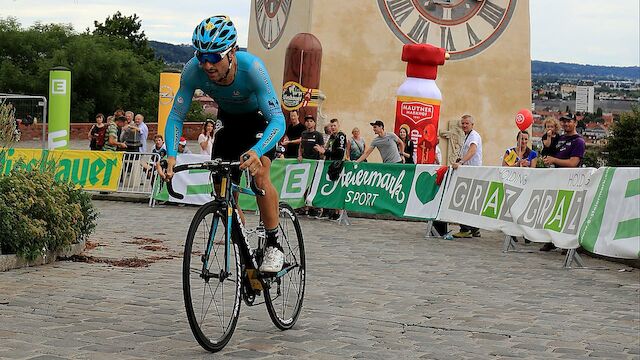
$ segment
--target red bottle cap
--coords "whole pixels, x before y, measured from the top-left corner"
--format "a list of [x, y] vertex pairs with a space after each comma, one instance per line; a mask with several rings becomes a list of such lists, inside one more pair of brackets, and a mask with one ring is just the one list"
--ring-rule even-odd
[[428, 44], [406, 44], [403, 46], [402, 57], [402, 61], [407, 62], [406, 75], [409, 77], [429, 79], [435, 80], [437, 76], [437, 69], [439, 65], [443, 65], [445, 61], [445, 49], [436, 47]]

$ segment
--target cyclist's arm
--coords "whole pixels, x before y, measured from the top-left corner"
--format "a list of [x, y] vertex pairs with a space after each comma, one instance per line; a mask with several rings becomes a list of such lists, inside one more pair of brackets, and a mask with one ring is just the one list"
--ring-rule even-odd
[[256, 152], [259, 157], [274, 148], [285, 132], [286, 125], [284, 116], [282, 112], [278, 96], [274, 89], [265, 67], [260, 60], [256, 59], [252, 67], [252, 77], [259, 109], [262, 112], [268, 123], [261, 139], [250, 149]]
[[177, 155], [179, 140], [182, 134], [184, 120], [189, 109], [195, 89], [194, 70], [199, 70], [197, 61], [195, 62], [193, 60], [187, 63], [181, 75], [180, 86], [175, 96], [172, 108], [169, 114], [165, 128], [165, 143], [168, 157], [174, 157]]

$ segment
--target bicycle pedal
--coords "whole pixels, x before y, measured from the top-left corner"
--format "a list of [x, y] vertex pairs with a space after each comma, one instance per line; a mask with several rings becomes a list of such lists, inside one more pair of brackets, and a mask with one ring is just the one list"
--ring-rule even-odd
[[251, 286], [253, 290], [259, 291], [263, 290], [262, 284], [257, 277], [257, 273], [256, 269], [246, 269], [246, 272]]

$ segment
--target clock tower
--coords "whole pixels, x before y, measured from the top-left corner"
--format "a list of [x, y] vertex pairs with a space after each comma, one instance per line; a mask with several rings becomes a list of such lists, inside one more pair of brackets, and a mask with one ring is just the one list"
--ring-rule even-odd
[[[320, 89], [326, 96], [322, 110], [327, 116], [340, 118], [343, 132], [349, 134], [356, 125], [369, 143], [374, 136], [368, 123], [375, 118], [381, 118], [391, 130], [395, 117], [395, 94], [399, 86], [405, 79], [405, 65], [401, 60], [402, 46], [407, 43], [427, 43], [447, 49], [452, 57], [439, 70], [437, 82], [443, 96], [439, 129], [446, 130], [449, 122], [469, 113], [475, 117], [475, 128], [483, 138], [484, 165], [498, 165], [504, 149], [513, 145], [517, 128], [513, 120], [518, 109], [530, 107], [530, 59], [529, 0], [253, 0], [252, 5], [248, 50], [263, 59], [277, 88], [282, 82], [285, 52], [290, 40], [299, 32], [308, 32], [318, 38], [323, 50]], [[446, 153], [446, 139], [441, 139], [440, 148]]]

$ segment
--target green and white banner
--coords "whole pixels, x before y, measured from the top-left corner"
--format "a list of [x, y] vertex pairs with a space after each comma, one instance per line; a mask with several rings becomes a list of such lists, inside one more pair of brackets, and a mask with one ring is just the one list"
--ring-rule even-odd
[[582, 247], [589, 251], [597, 254], [619, 258], [635, 259], [640, 257], [640, 168], [613, 168], [607, 167], [598, 169], [591, 178], [585, 202], [585, 217], [579, 232], [579, 242]]
[[437, 216], [439, 206], [444, 192], [443, 187], [436, 184], [436, 171], [440, 166], [344, 162], [344, 167], [340, 177], [337, 181], [330, 180], [327, 174], [330, 162], [320, 161], [315, 174], [312, 188], [306, 202], [317, 207], [340, 209], [364, 213], [383, 214], [388, 214], [400, 217], [409, 217], [425, 219], [433, 219]]
[[[295, 208], [303, 206], [306, 193], [310, 185], [317, 163], [316, 161], [305, 161], [301, 163], [293, 159], [277, 159], [272, 164], [270, 176], [273, 184], [279, 194], [281, 201], [285, 201]], [[211, 194], [212, 186], [208, 171], [194, 170], [177, 173], [171, 182], [175, 191], [184, 195], [184, 199], [179, 200], [169, 196], [165, 187], [153, 196], [157, 200], [200, 205], [212, 200]], [[197, 163], [206, 161], [210, 159], [209, 155], [182, 154], [177, 157], [176, 164], [182, 164]], [[240, 195], [239, 201], [241, 209], [250, 210], [258, 209], [254, 197], [246, 195]], [[247, 186], [243, 175], [240, 185]]]
[[538, 242], [552, 242], [558, 247], [567, 249], [578, 248], [578, 232], [582, 219], [587, 187], [594, 169], [590, 168], [560, 169], [541, 169], [498, 167], [469, 167], [463, 166], [452, 173], [440, 211], [439, 220], [460, 223], [489, 230], [499, 230], [508, 235], [523, 236], [530, 240]]

